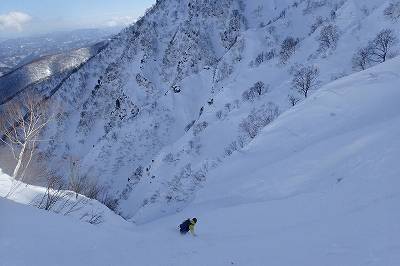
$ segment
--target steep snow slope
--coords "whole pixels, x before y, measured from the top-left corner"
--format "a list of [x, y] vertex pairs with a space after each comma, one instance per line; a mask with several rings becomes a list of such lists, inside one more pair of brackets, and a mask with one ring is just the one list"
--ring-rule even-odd
[[[213, 171], [204, 189], [200, 191], [198, 198], [227, 199], [252, 201], [281, 199], [304, 193], [320, 192], [325, 193], [334, 193], [347, 183], [362, 187], [374, 182], [382, 182], [381, 186], [372, 189], [379, 193], [396, 196], [399, 190], [393, 186], [399, 172], [396, 155], [400, 148], [399, 129], [400, 109], [396, 102], [400, 91], [397, 86], [400, 76], [397, 70], [400, 65], [400, 57], [389, 62], [328, 84], [310, 98], [283, 114], [263, 131], [248, 147], [237, 153], [222, 166]], [[360, 192], [360, 198], [365, 196]]]
[[[400, 196], [398, 155], [400, 151], [400, 108], [397, 103], [400, 93], [397, 85], [400, 81], [400, 57], [391, 61], [369, 70], [336, 81], [326, 86], [302, 103], [282, 115], [260, 133], [259, 137], [244, 150], [233, 155], [220, 167], [210, 172], [208, 179], [196, 198], [182, 213], [170, 215], [146, 224], [123, 229], [92, 227], [14, 204], [4, 199], [0, 199], [0, 208], [5, 215], [0, 221], [0, 227], [3, 231], [0, 240], [2, 265], [130, 265], [134, 264], [147, 265], [300, 265], [316, 266], [357, 265], [396, 266], [400, 260], [400, 215], [398, 211]], [[180, 236], [175, 227], [184, 218], [198, 216], [197, 238]]]
[[[300, 98], [291, 88], [292, 70], [298, 69], [297, 64], [314, 65], [320, 69], [319, 86], [352, 73], [351, 58], [355, 51], [369, 42], [383, 28], [392, 28], [398, 35], [399, 23], [388, 19], [382, 14], [391, 1], [369, 0], [293, 1], [229, 0], [211, 1], [161, 0], [138, 22], [111, 40], [105, 49], [62, 83], [52, 98], [56, 106], [62, 105], [63, 112], [47, 133], [46, 139], [51, 139], [50, 143], [42, 143], [40, 158], [64, 177], [68, 177], [68, 166], [71, 160], [79, 162], [81, 173], [99, 181], [109, 187], [119, 201], [119, 213], [125, 218], [137, 222], [144, 222], [182, 209], [195, 198], [195, 193], [210, 178], [209, 172], [225, 165], [232, 154], [248, 145], [254, 137], [243, 131], [242, 121], [260, 121], [258, 131], [290, 107], [287, 94], [293, 94]], [[336, 26], [339, 36], [337, 44], [325, 50], [320, 50], [318, 38], [323, 27], [328, 25]], [[280, 54], [281, 44], [289, 35], [300, 41], [291, 57], [283, 63]], [[264, 83], [264, 94], [251, 101], [243, 99], [243, 94], [258, 82]]]
[[[353, 52], [360, 46], [364, 46], [380, 29], [399, 27], [383, 17], [383, 10], [388, 4], [375, 1], [324, 1], [312, 9], [305, 1], [296, 6], [292, 5], [277, 7], [278, 19], [269, 26], [249, 28], [241, 34], [242, 52], [238, 43], [238, 51], [228, 53], [218, 65], [218, 73], [224, 72], [224, 63], [232, 67], [232, 73], [218, 82], [212, 81], [210, 98], [214, 99], [212, 106], [203, 100], [204, 109], [201, 116], [193, 115], [195, 122], [191, 130], [173, 144], [165, 147], [158, 155], [153, 163], [149, 164], [149, 172], [144, 174], [140, 181], [135, 181], [128, 186], [128, 192], [133, 186], [133, 191], [126, 201], [122, 198], [120, 204], [124, 216], [139, 222], [153, 219], [161, 214], [180, 210], [195, 197], [195, 191], [209, 178], [208, 171], [224, 165], [231, 153], [250, 142], [249, 137], [240, 125], [244, 121], [261, 120], [265, 117], [275, 118], [277, 113], [283, 112], [289, 108], [288, 95], [296, 93], [291, 90], [291, 68], [298, 63], [318, 66], [322, 72], [319, 78], [321, 84], [328, 83], [337, 78], [351, 73], [351, 60]], [[254, 61], [260, 51], [266, 54], [272, 50], [279, 52], [280, 42], [288, 36], [298, 37], [301, 41], [295, 53], [286, 64], [281, 64], [279, 56], [258, 64]], [[336, 49], [329, 49], [324, 52], [318, 52], [318, 37], [320, 28], [330, 23], [337, 25], [341, 34]], [[259, 81], [263, 81], [267, 92], [262, 96], [252, 102], [243, 100], [242, 94]], [[180, 95], [189, 95], [199, 82], [192, 75], [182, 82], [184, 88], [189, 88]], [[318, 16], [325, 17], [328, 22], [323, 23], [314, 33], [310, 33], [310, 29]], [[260, 10], [262, 16], [246, 16], [249, 23], [270, 17], [265, 8]], [[246, 2], [247, 13], [262, 2]], [[332, 10], [336, 10], [336, 17], [333, 21], [329, 19]], [[203, 77], [208, 70], [201, 71]], [[371, 10], [365, 14], [362, 9]], [[280, 1], [280, 5], [287, 4]], [[314, 143], [310, 140], [307, 144]], [[183, 106], [186, 102], [180, 102]]]

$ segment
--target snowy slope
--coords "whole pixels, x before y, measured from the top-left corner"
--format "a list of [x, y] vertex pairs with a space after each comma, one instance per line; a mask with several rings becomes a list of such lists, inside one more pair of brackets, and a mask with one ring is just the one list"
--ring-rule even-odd
[[312, 97], [282, 115], [262, 132], [247, 148], [236, 154], [223, 166], [214, 171], [205, 188], [198, 197], [225, 198], [235, 198], [236, 193], [241, 200], [267, 200], [284, 198], [301, 193], [322, 190], [336, 190], [342, 185], [348, 182], [362, 186], [370, 183], [381, 182], [387, 194], [395, 195], [397, 189], [393, 185], [399, 172], [395, 162], [400, 142], [397, 137], [399, 133], [399, 107], [395, 100], [400, 92], [396, 85], [400, 77], [397, 71], [400, 61], [399, 57], [388, 63], [334, 82], [326, 86]]
[[[173, 144], [168, 145], [159, 153], [154, 162], [144, 166], [150, 169], [139, 182], [128, 186], [134, 189], [127, 201], [121, 200], [120, 205], [125, 217], [131, 218], [138, 223], [156, 218], [161, 214], [178, 211], [195, 198], [196, 190], [203, 185], [205, 181], [211, 178], [208, 174], [213, 168], [223, 167], [232, 150], [239, 149], [242, 141], [246, 146], [248, 141], [239, 124], [254, 110], [259, 111], [265, 116], [277, 109], [280, 114], [289, 108], [288, 95], [295, 93], [291, 89], [291, 68], [297, 63], [319, 66], [321, 71], [320, 84], [326, 84], [337, 78], [352, 73], [351, 62], [352, 55], [357, 48], [364, 45], [382, 28], [399, 27], [383, 17], [383, 10], [388, 4], [375, 1], [324, 1], [321, 5], [305, 14], [307, 1], [295, 6], [279, 1], [275, 13], [280, 14], [280, 10], [285, 10], [285, 16], [280, 16], [271, 26], [250, 28], [243, 32], [243, 48], [237, 47], [238, 51], [230, 52], [218, 65], [218, 72], [222, 72], [224, 62], [233, 68], [232, 73], [220, 81], [211, 83], [210, 90], [216, 91], [208, 96], [214, 100], [212, 105], [207, 104], [207, 99], [203, 100], [204, 110], [199, 118], [196, 113], [192, 116], [196, 121], [192, 129]], [[341, 33], [337, 47], [324, 55], [317, 53], [319, 29], [310, 35], [310, 28], [318, 16], [329, 17], [330, 12], [336, 8], [337, 18], [332, 22], [340, 28]], [[296, 52], [285, 65], [281, 63], [279, 57], [252, 67], [256, 57], [262, 50], [265, 54], [270, 49], [279, 50], [280, 42], [287, 36], [297, 37], [302, 40]], [[253, 102], [244, 101], [241, 95], [258, 81], [262, 81], [268, 89], [266, 94]], [[250, 25], [256, 20], [269, 18], [268, 8], [263, 7], [260, 17], [246, 16]], [[192, 75], [184, 80], [184, 88], [196, 88], [199, 83]], [[246, 6], [247, 13], [261, 2], [249, 1]], [[370, 10], [368, 14], [361, 12], [363, 8]], [[192, 93], [184, 91], [182, 96]], [[305, 145], [314, 143], [311, 139]], [[204, 76], [207, 69], [201, 72]], [[184, 105], [181, 101], [179, 106]]]
[[127, 222], [98, 201], [90, 199], [84, 196], [71, 191], [60, 191], [60, 193], [52, 192], [51, 193], [52, 198], [59, 198], [54, 203], [50, 203], [51, 199], [48, 196], [46, 188], [37, 186], [30, 185], [16, 181], [4, 173], [0, 170], [0, 197], [18, 203], [41, 209], [44, 209], [48, 201], [52, 206], [48, 208], [50, 212], [55, 213], [61, 216], [67, 216], [72, 218], [76, 221], [86, 222], [97, 225], [103, 225], [119, 227], [127, 226]]
[[[400, 215], [398, 211], [400, 196], [398, 155], [400, 151], [400, 108], [397, 103], [400, 93], [397, 85], [400, 81], [400, 57], [368, 70], [352, 75], [329, 84], [294, 108], [284, 113], [262, 131], [259, 136], [246, 148], [228, 158], [224, 164], [210, 171], [209, 177], [193, 202], [180, 213], [170, 215], [149, 223], [122, 228], [104, 228], [94, 227], [12, 203], [4, 199], [0, 199], [0, 207], [5, 216], [0, 221], [0, 228], [5, 229], [0, 240], [2, 265], [130, 265], [134, 264], [147, 265], [287, 265], [329, 266], [380, 265], [395, 266], [400, 260]], [[181, 237], [175, 227], [184, 218], [198, 216], [197, 238]], [[64, 245], [58, 245], [61, 238]]]
[[[364, 46], [384, 28], [391, 28], [398, 36], [400, 24], [385, 17], [384, 11], [391, 1], [371, 0], [300, 1], [224, 0], [219, 1], [161, 0], [134, 25], [126, 29], [109, 41], [108, 46], [59, 85], [51, 83], [37, 90], [57, 89], [51, 100], [63, 110], [45, 136], [52, 141], [42, 143], [39, 158], [51, 169], [67, 179], [70, 160], [79, 162], [81, 173], [94, 179], [106, 186], [119, 202], [118, 213], [128, 220], [139, 223], [149, 221], [183, 209], [195, 199], [197, 191], [213, 180], [212, 171], [223, 171], [237, 152], [244, 152], [247, 145], [258, 142], [258, 137], [249, 139], [240, 127], [241, 123], [255, 115], [260, 120], [268, 115], [271, 121], [290, 108], [287, 94], [294, 94], [301, 99], [291, 87], [292, 71], [299, 64], [317, 66], [320, 70], [319, 82], [311, 96], [323, 85], [353, 72], [351, 60], [357, 49]], [[327, 25], [335, 25], [340, 36], [335, 47], [320, 52], [318, 38], [322, 28]], [[281, 43], [290, 36], [300, 40], [294, 53], [286, 62], [282, 62], [280, 55]], [[242, 95], [258, 82], [265, 83], [265, 94], [253, 101], [244, 100]], [[319, 139], [306, 139], [305, 145], [313, 145]], [[12, 166], [4, 164], [3, 169], [9, 172]]]

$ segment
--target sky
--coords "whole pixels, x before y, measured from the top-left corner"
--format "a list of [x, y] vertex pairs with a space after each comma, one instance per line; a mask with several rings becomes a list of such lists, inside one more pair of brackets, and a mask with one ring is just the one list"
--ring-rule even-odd
[[33, 35], [61, 30], [67, 30], [87, 28], [122, 27], [128, 25], [144, 13], [146, 9], [152, 6], [156, 0], [0, 0], [0, 38], [10, 38]]

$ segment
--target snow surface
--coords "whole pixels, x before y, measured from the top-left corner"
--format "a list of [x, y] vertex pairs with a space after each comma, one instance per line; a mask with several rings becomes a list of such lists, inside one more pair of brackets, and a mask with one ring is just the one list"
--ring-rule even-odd
[[[0, 265], [226, 265], [262, 265], [353, 266], [357, 265], [396, 266], [400, 261], [400, 214], [398, 210], [400, 196], [398, 156], [400, 152], [400, 108], [399, 103], [400, 57], [381, 65], [336, 81], [327, 85], [297, 106], [284, 113], [262, 131], [260, 135], [246, 148], [230, 157], [219, 167], [211, 170], [203, 188], [199, 190], [196, 197], [182, 212], [165, 216], [152, 222], [124, 227], [98, 227], [14, 203], [6, 199], [0, 199], [1, 220]], [[176, 227], [183, 219], [194, 216], [198, 218], [197, 237], [179, 235]]]
[[[88, 222], [92, 216], [97, 215], [99, 216], [99, 225], [114, 226], [122, 227], [126, 226], [127, 222], [98, 201], [90, 199], [71, 191], [64, 191], [63, 196], [60, 196], [60, 200], [57, 201], [51, 211], [60, 215], [67, 216], [79, 221]], [[6, 174], [0, 169], [0, 197], [6, 198], [21, 204], [33, 206], [39, 206], [42, 199], [46, 200], [46, 188], [43, 187], [30, 185], [14, 180]]]

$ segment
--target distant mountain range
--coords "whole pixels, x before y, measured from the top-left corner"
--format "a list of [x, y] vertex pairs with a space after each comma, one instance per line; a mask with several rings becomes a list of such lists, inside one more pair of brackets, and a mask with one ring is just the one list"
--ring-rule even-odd
[[0, 76], [5, 74], [16, 68], [36, 60], [41, 57], [49, 55], [57, 54], [84, 47], [90, 46], [96, 43], [106, 40], [119, 31], [120, 27], [111, 27], [113, 28], [95, 29], [82, 29], [70, 31], [62, 31], [29, 37], [18, 38], [14, 39], [8, 39], [0, 38]]

